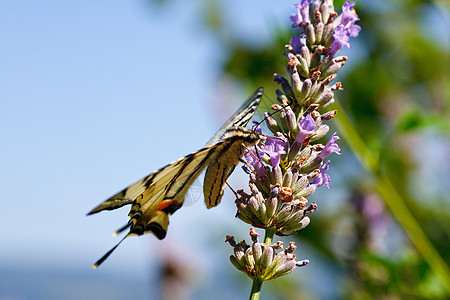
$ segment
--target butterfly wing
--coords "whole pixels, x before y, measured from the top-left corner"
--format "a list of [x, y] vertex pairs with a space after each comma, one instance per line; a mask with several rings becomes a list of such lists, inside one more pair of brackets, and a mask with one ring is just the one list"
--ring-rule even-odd
[[[193, 182], [209, 164], [204, 184], [205, 202], [209, 208], [215, 206], [220, 202], [225, 182], [238, 163], [241, 156], [242, 143], [253, 143], [254, 138], [260, 138], [250, 131], [239, 126], [245, 126], [254, 114], [261, 100], [263, 89], [259, 88], [244, 104], [222, 127], [208, 143], [206, 147], [184, 157], [152, 173], [131, 185], [105, 201], [89, 212], [88, 215], [94, 214], [104, 210], [113, 210], [132, 203], [129, 215], [130, 219], [129, 223], [118, 232], [130, 227], [130, 231], [124, 238], [133, 235], [140, 235], [151, 232], [161, 240], [166, 236], [169, 220], [169, 216], [182, 206], [186, 193]], [[102, 263], [123, 240], [101, 258], [94, 266], [95, 267]]]
[[219, 129], [213, 138], [208, 142], [206, 146], [210, 146], [215, 144], [221, 140], [222, 140], [226, 131], [231, 128], [245, 127], [253, 116], [257, 109], [260, 103], [263, 93], [264, 89], [261, 87], [256, 90], [252, 96], [248, 98], [246, 102], [242, 105], [234, 115], [226, 121], [224, 125]]
[[220, 203], [224, 190], [226, 181], [242, 158], [245, 148], [242, 146], [250, 147], [256, 145], [260, 139], [259, 134], [243, 127], [236, 128], [231, 128], [224, 132], [224, 142], [218, 143], [222, 145], [218, 148], [216, 158], [209, 163], [206, 172], [203, 187], [203, 191], [207, 208], [211, 208], [216, 206]]

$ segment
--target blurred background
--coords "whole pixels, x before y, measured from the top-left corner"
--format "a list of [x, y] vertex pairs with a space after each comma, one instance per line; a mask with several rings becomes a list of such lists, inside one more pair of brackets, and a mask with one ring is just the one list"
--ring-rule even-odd
[[[94, 1], [50, 1], [28, 2], [7, 0], [0, 3], [0, 138], [0, 184], [3, 194], [0, 204], [0, 299], [211, 299], [248, 298], [252, 280], [234, 269], [227, 259], [233, 250], [224, 242], [226, 234], [234, 235], [237, 240], [248, 239], [248, 227], [234, 218], [233, 195], [228, 190], [220, 207], [207, 211], [201, 199], [172, 215], [167, 239], [160, 241], [150, 235], [128, 238], [98, 270], [92, 270], [91, 265], [117, 242], [110, 234], [127, 222], [127, 209], [85, 217], [89, 210], [122, 188], [173, 160], [201, 148], [221, 125], [258, 86], [265, 87], [264, 105], [269, 105], [275, 100], [273, 72], [284, 74], [285, 58], [280, 54], [294, 32], [290, 27], [289, 15], [296, 12], [291, 6], [296, 1], [191, 1], [188, 5], [180, 0]], [[339, 131], [342, 156], [333, 156], [330, 171], [332, 189], [320, 189], [309, 199], [320, 204], [310, 225], [295, 236], [280, 238], [283, 242], [297, 241], [297, 259], [309, 259], [311, 263], [285, 277], [263, 285], [262, 298], [267, 299], [442, 299], [448, 298], [448, 262], [450, 258], [450, 131], [449, 36], [448, 1], [360, 0], [356, 6], [362, 31], [341, 54], [350, 58], [337, 76], [345, 89], [336, 94], [340, 110], [330, 132]], [[239, 170], [232, 176], [231, 185], [236, 188], [246, 186], [245, 177]], [[337, 12], [344, 1], [335, 0]]]

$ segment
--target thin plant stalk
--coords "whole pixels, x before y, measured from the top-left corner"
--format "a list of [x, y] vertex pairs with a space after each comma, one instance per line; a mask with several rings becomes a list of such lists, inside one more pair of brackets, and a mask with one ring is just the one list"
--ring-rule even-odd
[[339, 111], [335, 119], [340, 132], [353, 152], [364, 168], [373, 174], [376, 188], [389, 208], [412, 242], [418, 251], [440, 279], [447, 290], [450, 292], [450, 272], [449, 267], [432, 244], [406, 205], [399, 193], [386, 175], [378, 170], [379, 163], [374, 155], [366, 145], [355, 129], [341, 105], [337, 101], [332, 105], [335, 105]]

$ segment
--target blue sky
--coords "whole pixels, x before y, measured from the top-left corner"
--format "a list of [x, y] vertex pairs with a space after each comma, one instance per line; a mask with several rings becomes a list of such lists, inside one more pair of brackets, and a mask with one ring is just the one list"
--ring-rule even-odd
[[[89, 269], [92, 263], [117, 242], [110, 234], [126, 222], [127, 209], [117, 212], [85, 217], [86, 212], [120, 189], [160, 167], [203, 146], [221, 124], [246, 97], [237, 86], [232, 88], [221, 83], [220, 62], [225, 53], [214, 36], [200, 27], [198, 6], [186, 6], [180, 1], [172, 1], [169, 5], [156, 8], [144, 1], [2, 1], [0, 5], [0, 102], [0, 136], [2, 141], [0, 149], [0, 185], [3, 193], [0, 205], [1, 242], [0, 247], [0, 268], [71, 270]], [[148, 275], [148, 268], [160, 254], [162, 248], [179, 243], [214, 242], [219, 239], [218, 251], [225, 251], [222, 238], [230, 228], [239, 228], [239, 223], [232, 218], [231, 223], [218, 235], [203, 228], [212, 228], [212, 224], [227, 223], [234, 211], [232, 201], [225, 201], [221, 208], [207, 212], [201, 201], [185, 208], [170, 219], [169, 238], [161, 243], [149, 235], [142, 238], [129, 238], [97, 272], [104, 275], [116, 272], [133, 277]], [[231, 27], [241, 39], [248, 36], [252, 42], [263, 43], [270, 35], [267, 21], [289, 24], [290, 3], [281, 6], [272, 1], [256, 7], [253, 1], [226, 1], [225, 13], [232, 17]]]

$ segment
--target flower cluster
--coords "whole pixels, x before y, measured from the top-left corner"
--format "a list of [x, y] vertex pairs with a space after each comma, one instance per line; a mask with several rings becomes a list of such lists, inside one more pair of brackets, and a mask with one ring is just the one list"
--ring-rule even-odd
[[258, 242], [258, 235], [251, 227], [250, 234], [253, 242], [251, 246], [247, 245], [244, 240], [237, 244], [233, 236], [227, 236], [226, 240], [234, 249], [234, 255], [230, 255], [230, 260], [235, 267], [252, 278], [256, 277], [263, 281], [274, 279], [292, 272], [295, 268], [307, 265], [309, 262], [308, 260], [296, 261], [293, 252], [296, 248], [295, 243], [291, 242], [288, 248], [283, 249], [283, 243], [280, 241], [272, 245], [268, 245]]
[[[320, 186], [330, 187], [330, 178], [327, 172], [330, 166], [330, 161], [325, 159], [332, 153], [340, 154], [340, 149], [336, 142], [339, 138], [334, 132], [325, 144], [317, 143], [329, 133], [329, 126], [323, 123], [335, 117], [336, 111], [327, 109], [334, 101], [334, 91], [342, 89], [340, 82], [329, 85], [336, 79], [336, 74], [346, 61], [348, 57], [335, 55], [343, 46], [350, 47], [349, 38], [359, 35], [360, 27], [354, 23], [359, 20], [353, 8], [355, 4], [350, 1], [344, 2], [340, 16], [335, 12], [332, 0], [301, 0], [300, 4], [294, 6], [298, 10], [297, 14], [291, 16], [292, 26], [300, 30], [300, 35], [292, 37], [283, 54], [289, 59], [286, 68], [289, 79], [274, 73], [274, 81], [280, 85], [281, 89], [276, 91], [278, 103], [271, 106], [272, 113], [266, 112], [264, 120], [273, 137], [267, 138], [252, 149], [247, 149], [244, 155], [246, 163], [243, 167], [250, 178], [250, 195], [239, 189], [236, 201], [237, 217], [248, 224], [266, 231], [266, 242], [271, 242], [273, 235], [287, 235], [307, 226], [310, 221], [308, 215], [317, 209], [316, 203], [309, 204], [307, 198]], [[234, 266], [256, 280], [266, 280], [275, 278], [290, 272], [298, 265], [292, 252], [295, 248], [293, 243], [287, 248], [275, 255], [276, 246], [257, 242], [255, 234], [251, 233], [254, 245], [249, 246], [243, 242], [237, 244], [232, 237], [226, 240], [234, 247], [235, 255], [230, 258]], [[256, 125], [256, 130], [261, 132], [261, 128]]]

